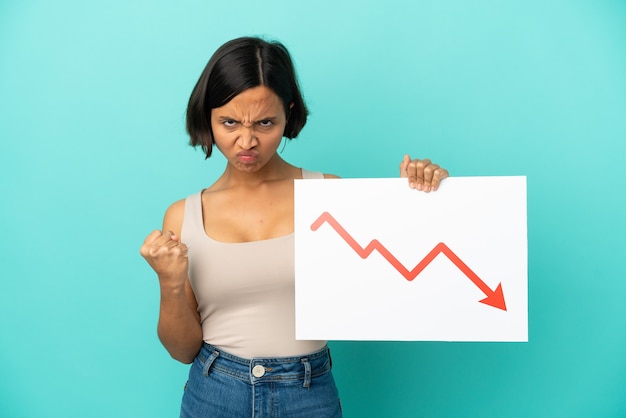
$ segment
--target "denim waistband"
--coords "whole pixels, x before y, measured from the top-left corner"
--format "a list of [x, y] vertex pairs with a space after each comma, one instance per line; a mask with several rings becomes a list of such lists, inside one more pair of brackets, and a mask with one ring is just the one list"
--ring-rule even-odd
[[277, 382], [302, 381], [304, 387], [310, 387], [311, 379], [330, 371], [332, 366], [329, 350], [327, 346], [318, 351], [303, 356], [275, 357], [264, 357], [249, 359], [239, 357], [222, 350], [205, 342], [198, 355], [198, 359], [202, 365], [204, 375], [208, 376], [212, 372], [220, 372], [235, 378], [255, 384], [266, 382]]

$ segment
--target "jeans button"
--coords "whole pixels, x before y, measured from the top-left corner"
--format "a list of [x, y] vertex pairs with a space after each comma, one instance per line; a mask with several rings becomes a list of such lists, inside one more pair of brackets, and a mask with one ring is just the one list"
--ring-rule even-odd
[[263, 365], [257, 365], [253, 367], [252, 372], [253, 375], [258, 378], [263, 377], [266, 371]]

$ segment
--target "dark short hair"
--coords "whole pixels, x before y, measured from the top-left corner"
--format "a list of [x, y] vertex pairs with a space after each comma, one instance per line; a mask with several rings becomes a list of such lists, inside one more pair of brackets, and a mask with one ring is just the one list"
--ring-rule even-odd
[[245, 90], [259, 86], [266, 86], [273, 90], [282, 101], [287, 115], [287, 121], [283, 136], [291, 139], [297, 136], [306, 123], [308, 112], [301, 93], [292, 60], [288, 51], [284, 45], [276, 41], [266, 41], [257, 37], [242, 37], [230, 41], [219, 47], [210, 59], [203, 71], [191, 94], [188, 104], [186, 116], [186, 128], [190, 138], [190, 144], [195, 147], [200, 145], [208, 158], [211, 154], [214, 141], [211, 126], [211, 109], [220, 107]]

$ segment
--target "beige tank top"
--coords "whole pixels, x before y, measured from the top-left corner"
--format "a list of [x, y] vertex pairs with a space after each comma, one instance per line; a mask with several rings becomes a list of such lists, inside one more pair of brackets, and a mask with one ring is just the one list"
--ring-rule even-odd
[[[242, 358], [290, 356], [302, 355], [320, 350], [327, 341], [295, 340], [295, 293], [294, 234], [258, 241], [238, 243], [225, 243], [214, 240], [205, 233], [202, 211], [201, 191], [186, 198], [181, 240], [189, 247], [189, 279], [197, 300], [202, 327], [204, 341]], [[302, 170], [303, 178], [323, 178], [323, 174]]]

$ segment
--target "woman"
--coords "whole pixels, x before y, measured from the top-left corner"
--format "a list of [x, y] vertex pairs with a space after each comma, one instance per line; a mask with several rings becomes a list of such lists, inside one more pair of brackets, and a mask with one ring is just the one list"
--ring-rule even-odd
[[[299, 341], [295, 339], [294, 277], [293, 235], [294, 227], [294, 179], [337, 177], [332, 175], [310, 172], [289, 164], [278, 155], [277, 149], [283, 138], [295, 138], [306, 123], [307, 113], [289, 53], [280, 43], [245, 36], [228, 42], [218, 49], [207, 64], [190, 97], [187, 112], [187, 129], [193, 146], [201, 146], [208, 159], [214, 146], [225, 156], [227, 163], [224, 172], [210, 187], [170, 206], [165, 214], [162, 231], [152, 231], [141, 248], [141, 253], [158, 275], [161, 293], [158, 336], [172, 357], [184, 363], [193, 363], [183, 397], [181, 417], [270, 417], [340, 417], [341, 412], [337, 390], [332, 376], [329, 352], [325, 341]], [[406, 155], [400, 165], [401, 176], [408, 179], [409, 187], [426, 191], [435, 190], [448, 172], [427, 160], [412, 160]]]

